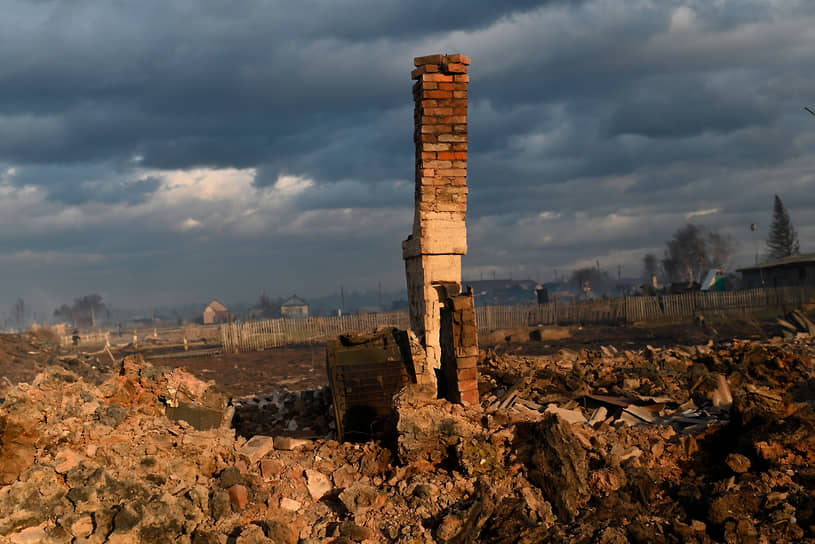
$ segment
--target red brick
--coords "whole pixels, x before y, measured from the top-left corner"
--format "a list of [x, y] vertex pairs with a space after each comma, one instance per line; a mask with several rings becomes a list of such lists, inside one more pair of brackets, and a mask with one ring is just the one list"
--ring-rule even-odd
[[458, 63], [451, 63], [446, 65], [445, 71], [451, 73], [464, 74], [468, 71], [466, 65]]
[[447, 152], [439, 152], [438, 155], [438, 159], [445, 160], [452, 160], [456, 159], [455, 153], [453, 152], [445, 151]]
[[423, 65], [416, 68], [411, 72], [411, 78], [415, 79], [424, 74], [429, 73], [435, 73], [439, 72], [439, 65], [429, 64], [431, 65]]
[[417, 174], [416, 182], [421, 185], [434, 186], [444, 185], [448, 183], [448, 180], [438, 177], [434, 176], [422, 176], [420, 172], [418, 176]]
[[[422, 151], [421, 154], [421, 159], [426, 160], [433, 160], [437, 158], [438, 153], [431, 151]], [[451, 155], [456, 155], [453, 153], [447, 152]]]
[[466, 116], [467, 114], [467, 108], [468, 107], [465, 106], [461, 107], [457, 107], [451, 108], [452, 110], [452, 115], [461, 115]]
[[445, 56], [446, 60], [450, 63], [460, 63], [466, 65], [471, 65], [471, 60], [468, 56], [461, 54], [452, 54]]
[[424, 143], [436, 143], [438, 142], [438, 138], [436, 134], [428, 134], [424, 133], [422, 134], [421, 135], [421, 142]]
[[455, 99], [467, 99], [468, 97], [468, 91], [466, 90], [463, 91], [459, 90], [457, 91], [452, 91], [453, 97]]
[[440, 124], [448, 124], [452, 125], [457, 124], [467, 124], [467, 116], [455, 115], [451, 116], [442, 116], [437, 118]]
[[427, 151], [433, 151], [442, 152], [447, 151], [451, 149], [451, 144], [447, 143], [435, 143], [431, 144], [425, 144], [422, 148]]
[[451, 177], [466, 176], [467, 172], [466, 169], [455, 169], [450, 168], [446, 169], [440, 169], [436, 171], [436, 175], [444, 177]]
[[431, 125], [429, 124], [422, 124], [421, 127], [421, 133], [426, 134], [446, 134], [452, 132], [452, 125], [436, 124]]
[[[466, 74], [455, 74], [454, 77], [454, 81], [457, 82], [469, 82], [469, 74], [464, 73]], [[436, 80], [439, 81], [448, 81], [446, 80]]]
[[467, 136], [463, 134], [440, 134], [438, 137], [439, 142], [464, 143], [468, 142], [467, 141]]
[[[446, 99], [434, 99], [436, 107], [449, 107], [449, 108], [466, 106], [466, 101], [461, 100], [457, 100], [450, 98]], [[443, 92], [452, 93], [452, 91], [433, 91], [436, 92]]]
[[455, 77], [462, 77], [458, 75], [454, 76], [440, 73], [427, 73], [421, 75], [421, 81], [426, 82], [453, 82]]
[[466, 142], [458, 142], [453, 144], [451, 149], [454, 151], [464, 151], [464, 152], [468, 151], [468, 143]]
[[446, 177], [437, 176], [434, 185], [442, 185], [448, 187], [467, 187], [467, 176], [444, 176]]
[[466, 402], [472, 405], [479, 405], [479, 397], [477, 389], [475, 390], [466, 391], [460, 393], [460, 399], [462, 402]]
[[447, 83], [443, 82], [441, 83], [437, 83], [439, 91], [440, 90], [446, 90], [450, 91], [461, 90], [456, 88], [456, 84], [454, 83]]
[[456, 151], [458, 152], [453, 152], [454, 157], [453, 158], [457, 160], [462, 160], [466, 161], [467, 159], [467, 155], [468, 155], [466, 151]]
[[467, 131], [467, 125], [465, 124], [460, 124], [458, 125], [454, 125], [453, 128], [453, 132], [456, 133], [466, 133]]
[[457, 378], [459, 382], [465, 381], [469, 380], [477, 382], [478, 372], [477, 368], [473, 367], [474, 368], [457, 369]]
[[458, 383], [458, 388], [459, 392], [464, 393], [465, 391], [469, 391], [473, 390], [477, 391], [478, 384], [476, 378], [471, 380], [460, 380]]
[[227, 490], [231, 503], [237, 507], [238, 509], [243, 510], [247, 506], [248, 502], [248, 494], [247, 489], [244, 485], [236, 484], [231, 487]]
[[[429, 82], [421, 82], [421, 87], [423, 91], [429, 91], [439, 89], [438, 84], [439, 83], [427, 81]], [[447, 90], [451, 90], [453, 89], [449, 89]]]
[[448, 116], [453, 115], [454, 108], [446, 107], [441, 108], [439, 107], [428, 107], [424, 109], [424, 115], [443, 116]]
[[468, 356], [462, 355], [457, 358], [456, 363], [457, 369], [473, 368], [477, 368], [477, 355]]
[[453, 99], [453, 91], [431, 90], [433, 91], [428, 91], [424, 93], [424, 97], [432, 99]]
[[[440, 64], [444, 62], [446, 56], [439, 54], [434, 54], [436, 55], [431, 55], [419, 57], [414, 58], [414, 65], [419, 66], [429, 64]], [[463, 60], [457, 59], [451, 61], [453, 62], [460, 62], [464, 63]], [[448, 55], [448, 61], [450, 58]]]
[[451, 162], [451, 167], [454, 168], [466, 169], [467, 167], [467, 162], [465, 161], [455, 160]]
[[421, 169], [421, 175], [424, 177], [436, 177], [436, 172], [434, 169], [428, 168], [423, 168], [425, 169]]
[[439, 105], [439, 101], [435, 99], [423, 99], [419, 104], [420, 108], [434, 107], [438, 107]]
[[[468, 83], [464, 82], [457, 82], [452, 84], [453, 86], [451, 90], [458, 91], [467, 91], [468, 89]], [[450, 89], [446, 89], [444, 90], [448, 90]]]
[[423, 166], [425, 168], [444, 169], [448, 169], [452, 167], [451, 161], [439, 160], [430, 160], [428, 161], [424, 161]]

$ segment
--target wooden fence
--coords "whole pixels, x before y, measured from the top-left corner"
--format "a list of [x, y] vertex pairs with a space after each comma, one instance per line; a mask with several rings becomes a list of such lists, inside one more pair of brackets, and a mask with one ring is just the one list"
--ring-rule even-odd
[[515, 306], [483, 306], [476, 309], [479, 332], [535, 325], [601, 324], [632, 323], [646, 321], [665, 321], [689, 318], [699, 314], [712, 315], [752, 314], [763, 311], [786, 312], [798, 307], [815, 298], [815, 288], [778, 288], [723, 292], [691, 292], [682, 294], [646, 297], [629, 297], [610, 299], [597, 299], [564, 304], [555, 302], [539, 305]]
[[[130, 343], [157, 342], [164, 344], [181, 344], [185, 342], [209, 344], [219, 344], [221, 340], [220, 325], [187, 325], [179, 327], [124, 329], [114, 329], [87, 331], [80, 331], [78, 345], [83, 347], [111, 345], [126, 345]], [[73, 334], [60, 336], [61, 344], [67, 346], [73, 344]]]
[[[538, 325], [608, 324], [685, 319], [700, 314], [748, 314], [766, 311], [785, 313], [815, 298], [815, 288], [787, 288], [725, 292], [693, 292], [676, 295], [598, 299], [566, 303], [554, 302], [538, 305], [505, 306], [501, 305], [477, 306], [476, 317], [480, 335], [498, 329], [508, 329]], [[369, 332], [380, 326], [393, 326], [403, 329], [410, 327], [408, 313], [404, 311], [377, 314], [316, 317], [305, 319], [278, 319], [217, 325], [193, 325], [169, 328], [148, 328], [121, 330], [104, 330], [79, 333], [79, 347], [125, 345], [134, 342], [146, 345], [153, 342], [165, 345], [194, 343], [211, 346], [221, 345], [224, 352], [231, 353], [260, 350], [292, 344], [317, 342], [346, 333], [360, 333]], [[72, 335], [61, 336], [62, 345], [72, 345]]]
[[225, 324], [221, 326], [221, 343], [224, 351], [233, 353], [247, 351], [254, 351], [291, 344], [321, 341], [329, 337], [334, 337], [346, 333], [370, 332], [380, 326], [393, 326], [403, 329], [409, 328], [409, 317], [407, 312], [385, 313], [323, 317], [314, 317], [306, 319], [277, 319], [249, 322]]
[[[484, 334], [497, 329], [507, 329], [538, 325], [598, 324], [633, 323], [643, 321], [663, 321], [690, 318], [702, 313], [707, 316], [719, 314], [748, 314], [762, 311], [787, 312], [815, 298], [815, 288], [780, 288], [724, 292], [692, 292], [683, 294], [648, 297], [630, 297], [611, 299], [595, 299], [564, 304], [555, 302], [540, 305], [504, 306], [500, 305], [478, 306], [476, 312], [479, 333]], [[232, 353], [259, 350], [299, 343], [317, 342], [346, 333], [372, 332], [378, 326], [393, 326], [404, 329], [409, 327], [409, 319], [407, 311], [356, 316], [320, 317], [296, 320], [282, 319], [226, 324], [221, 326], [221, 344], [224, 352]]]

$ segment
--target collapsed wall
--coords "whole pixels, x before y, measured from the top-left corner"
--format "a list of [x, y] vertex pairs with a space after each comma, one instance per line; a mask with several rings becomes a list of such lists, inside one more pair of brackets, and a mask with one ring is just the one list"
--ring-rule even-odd
[[441, 395], [452, 401], [478, 404], [476, 363], [478, 351], [472, 293], [462, 293], [461, 274], [461, 256], [467, 252], [466, 231], [468, 128], [467, 120], [469, 75], [466, 70], [471, 60], [462, 54], [419, 57], [413, 60], [416, 68], [411, 74], [414, 80], [416, 165], [415, 174], [415, 210], [413, 232], [403, 243], [411, 327], [420, 339], [426, 353], [426, 367], [416, 369], [417, 382], [427, 384], [437, 384]]

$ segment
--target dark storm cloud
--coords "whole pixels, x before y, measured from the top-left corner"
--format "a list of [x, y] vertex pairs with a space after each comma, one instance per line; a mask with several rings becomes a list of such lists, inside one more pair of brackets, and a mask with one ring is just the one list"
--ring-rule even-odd
[[62, 185], [55, 189], [48, 195], [53, 199], [69, 205], [74, 205], [89, 202], [108, 204], [117, 204], [122, 203], [132, 205], [142, 203], [160, 186], [160, 179], [148, 177], [148, 178], [125, 182], [118, 182], [110, 183], [100, 182], [96, 183], [86, 182], [76, 186]]
[[[740, 228], [769, 210], [773, 192], [781, 192], [801, 233], [813, 232], [812, 169], [806, 158], [815, 144], [812, 121], [801, 106], [815, 102], [815, 83], [808, 75], [812, 57], [815, 2], [754, 0], [649, 2], [644, 0], [411, 2], [392, 0], [285, 1], [74, 2], [0, 0], [0, 212], [0, 258], [13, 263], [64, 263], [65, 282], [106, 285], [113, 292], [123, 277], [134, 290], [150, 290], [163, 281], [172, 289], [208, 292], [225, 283], [251, 289], [264, 282], [312, 289], [323, 283], [328, 261], [345, 274], [376, 282], [377, 266], [400, 285], [399, 242], [409, 230], [414, 157], [410, 68], [413, 55], [459, 51], [472, 56], [470, 98], [470, 254], [464, 262], [470, 271], [571, 265], [596, 258], [638, 261], [637, 249], [657, 250], [688, 217], [719, 228]], [[240, 180], [228, 176], [173, 192], [178, 172], [200, 169], [245, 169]], [[218, 184], [242, 183], [237, 190], [211, 193]], [[291, 261], [297, 268], [283, 270], [278, 263]], [[202, 273], [190, 279], [190, 265]], [[226, 266], [230, 260], [253, 265]]]

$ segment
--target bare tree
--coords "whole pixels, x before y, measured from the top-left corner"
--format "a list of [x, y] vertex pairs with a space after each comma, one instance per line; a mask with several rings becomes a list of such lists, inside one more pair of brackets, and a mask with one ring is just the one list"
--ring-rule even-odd
[[688, 224], [675, 232], [673, 238], [666, 242], [665, 254], [662, 264], [668, 280], [674, 283], [687, 282], [689, 285], [700, 280], [702, 275], [713, 266], [722, 266], [726, 265], [735, 248], [735, 243], [731, 238], [716, 231], [692, 224]]
[[281, 306], [282, 300], [278, 298], [272, 298], [264, 292], [262, 292], [253, 308], [257, 312], [265, 318], [275, 318], [281, 316]]
[[65, 304], [54, 310], [53, 314], [55, 318], [70, 322], [77, 327], [87, 327], [96, 326], [100, 320], [104, 320], [108, 318], [110, 313], [106, 305], [102, 301], [102, 296], [98, 294], [91, 294], [75, 299], [72, 307]]
[[12, 308], [12, 316], [17, 328], [22, 328], [25, 323], [25, 306], [24, 302], [22, 298], [18, 298], [14, 304]]

